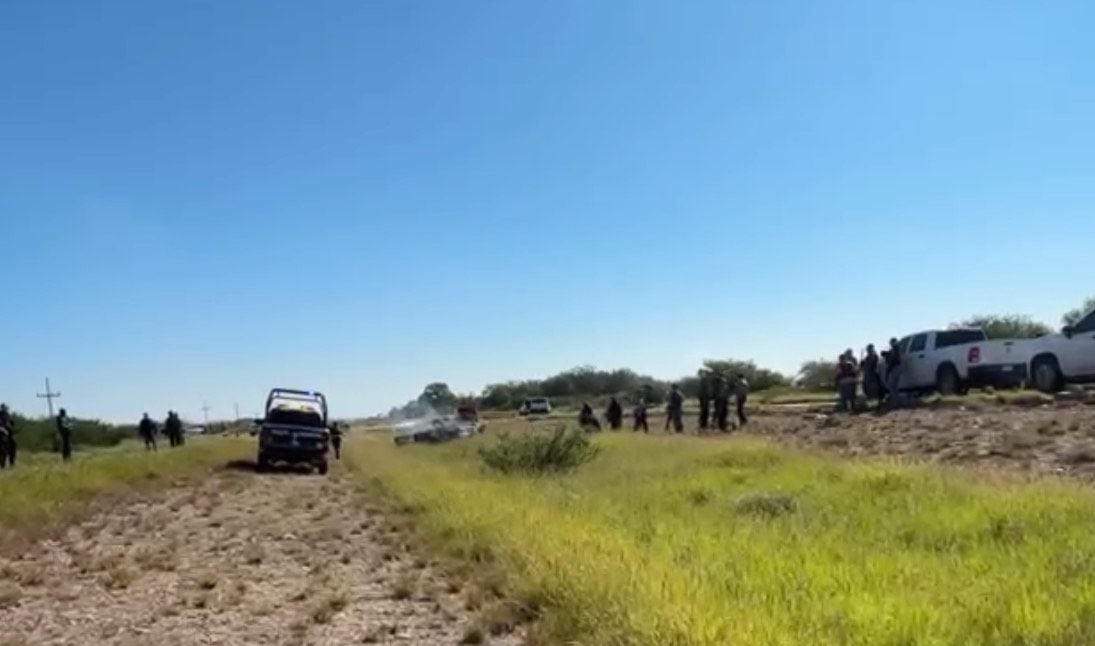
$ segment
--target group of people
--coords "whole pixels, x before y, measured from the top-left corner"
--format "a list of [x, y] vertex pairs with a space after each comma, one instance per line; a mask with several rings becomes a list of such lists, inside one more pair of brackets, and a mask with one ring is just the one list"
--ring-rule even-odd
[[900, 402], [900, 386], [902, 359], [900, 344], [896, 338], [892, 338], [889, 343], [889, 348], [879, 353], [873, 344], [869, 344], [863, 357], [858, 362], [852, 350], [848, 349], [838, 357], [835, 379], [838, 396], [838, 409], [852, 413], [856, 410], [859, 384], [862, 383], [863, 394], [868, 402], [876, 401], [879, 410], [888, 407], [892, 408]]
[[[730, 429], [730, 404], [734, 402], [738, 426], [744, 426], [748, 421], [745, 409], [750, 385], [742, 373], [729, 378], [705, 370], [700, 376], [699, 393], [699, 431], [703, 432], [712, 427], [727, 433]], [[678, 384], [673, 384], [666, 396], [666, 418], [664, 430], [668, 433], [671, 428], [677, 433], [683, 433], [685, 426], [683, 421], [685, 396]], [[616, 397], [611, 397], [604, 413], [604, 419], [610, 429], [619, 431], [622, 427], [624, 415], [622, 406]], [[648, 407], [645, 398], [640, 397], [632, 410], [633, 431], [649, 432]], [[589, 402], [584, 402], [580, 410], [578, 420], [580, 426], [585, 429], [599, 431], [603, 427]]]
[[[182, 446], [185, 441], [182, 422], [177, 412], [169, 410], [163, 425], [163, 432], [166, 436], [171, 447]], [[159, 431], [159, 425], [149, 417], [149, 413], [144, 413], [138, 425], [138, 432], [145, 445], [146, 450], [154, 451], [158, 449], [156, 438]]]

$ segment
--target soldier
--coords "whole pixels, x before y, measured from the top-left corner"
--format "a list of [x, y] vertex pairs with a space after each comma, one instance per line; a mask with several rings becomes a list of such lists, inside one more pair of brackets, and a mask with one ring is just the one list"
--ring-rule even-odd
[[880, 372], [880, 357], [875, 348], [874, 344], [868, 344], [865, 355], [860, 363], [860, 372], [862, 377], [863, 389], [866, 400], [882, 400], [884, 387], [883, 388]]
[[15, 462], [14, 447], [14, 422], [6, 404], [0, 404], [0, 469], [5, 469], [10, 456], [10, 461], [13, 467]]
[[63, 461], [67, 462], [71, 460], [72, 449], [71, 438], [71, 426], [65, 409], [61, 408], [58, 413], [56, 420], [56, 424], [61, 446], [61, 452]]
[[710, 405], [713, 393], [712, 392], [711, 374], [705, 370], [701, 370], [699, 377], [699, 429], [704, 432], [708, 427], [710, 416]]
[[157, 450], [156, 438], [155, 437], [157, 429], [156, 424], [150, 418], [148, 413], [144, 413], [142, 418], [139, 423], [138, 427], [139, 433], [145, 444], [146, 450], [153, 451]]
[[900, 402], [900, 388], [902, 368], [902, 360], [900, 344], [896, 338], [891, 338], [889, 350], [882, 353], [885, 366], [885, 384], [887, 392], [885, 403], [890, 408], [896, 407]]
[[838, 359], [837, 370], [835, 379], [839, 398], [838, 410], [854, 413], [856, 408], [857, 370], [853, 355], [849, 351], [840, 355]]
[[331, 446], [334, 452], [336, 461], [340, 460], [342, 439], [342, 432], [341, 425], [337, 422], [333, 422], [330, 427], [330, 432]]
[[644, 398], [640, 398], [633, 410], [633, 431], [637, 432], [641, 427], [645, 433], [649, 433], [649, 429], [647, 417], [647, 406]]
[[682, 416], [683, 412], [684, 397], [677, 384], [672, 384], [671, 389], [667, 396], [666, 413], [667, 411], [665, 430], [668, 431], [671, 423], [676, 433], [683, 433], [684, 427]]
[[170, 446], [175, 447], [182, 445], [182, 426], [181, 421], [177, 414], [173, 411], [169, 411], [166, 418], [164, 426], [165, 433], [168, 437]]
[[749, 384], [743, 373], [738, 373], [734, 385], [734, 389], [736, 408], [739, 426], [744, 426], [748, 421], [744, 409], [749, 393]]
[[718, 429], [724, 433], [728, 432], [729, 405], [730, 395], [730, 385], [724, 376], [719, 376], [717, 380], [717, 384], [715, 388], [715, 422]]
[[621, 406], [615, 397], [611, 397], [605, 413], [605, 417], [609, 425], [612, 430], [618, 430], [622, 427], [623, 412]]
[[583, 429], [588, 430], [592, 429], [597, 431], [601, 431], [601, 426], [594, 413], [592, 408], [587, 402], [583, 402], [583, 404], [579, 414], [579, 424]]

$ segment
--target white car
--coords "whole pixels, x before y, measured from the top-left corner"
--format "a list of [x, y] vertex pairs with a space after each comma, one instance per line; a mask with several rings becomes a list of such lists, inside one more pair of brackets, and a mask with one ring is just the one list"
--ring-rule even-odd
[[1067, 383], [1082, 383], [1095, 382], [1095, 309], [1074, 325], [1063, 328], [1061, 333], [1048, 335], [1024, 342], [1029, 350], [1031, 380], [1038, 389], [1050, 393], [1057, 392]]
[[1027, 378], [1028, 350], [1020, 340], [988, 340], [983, 330], [976, 328], [955, 328], [955, 329], [927, 331], [907, 336], [900, 341], [901, 355], [901, 370], [900, 389], [904, 391], [920, 391], [935, 390], [945, 395], [967, 392], [968, 388], [990, 386], [1005, 387], [1021, 385]]
[[546, 415], [551, 413], [551, 405], [549, 399], [543, 397], [527, 398], [518, 409], [518, 414], [522, 416], [531, 415]]

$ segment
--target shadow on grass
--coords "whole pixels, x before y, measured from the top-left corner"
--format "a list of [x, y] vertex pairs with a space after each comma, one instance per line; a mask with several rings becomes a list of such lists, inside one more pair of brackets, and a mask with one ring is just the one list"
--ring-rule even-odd
[[313, 471], [312, 467], [305, 465], [281, 465], [281, 464], [260, 469], [254, 460], [231, 460], [223, 465], [222, 470], [229, 471], [249, 473], [263, 475], [307, 474]]

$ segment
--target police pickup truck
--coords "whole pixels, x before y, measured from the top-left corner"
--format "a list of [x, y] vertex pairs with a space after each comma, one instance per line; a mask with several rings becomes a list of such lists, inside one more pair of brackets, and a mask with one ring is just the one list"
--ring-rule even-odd
[[1020, 385], [1028, 379], [1029, 350], [1022, 339], [988, 340], [984, 331], [978, 328], [955, 328], [953, 329], [926, 331], [904, 337], [900, 342], [901, 366], [900, 389], [904, 391], [937, 391], [944, 395], [961, 394], [975, 387], [1012, 387]]
[[321, 474], [326, 474], [328, 470], [327, 458], [330, 440], [327, 401], [321, 392], [276, 388], [271, 390], [266, 402], [265, 417], [256, 421], [258, 425], [258, 447], [257, 466], [259, 470], [265, 470], [278, 463], [290, 466], [305, 464], [315, 468]]
[[1071, 326], [1065, 326], [1060, 333], [1047, 335], [1023, 342], [1030, 357], [1030, 371], [1032, 383], [1040, 390], [1050, 393], [1058, 392], [1066, 383], [1088, 383], [1095, 382], [1095, 309]]

